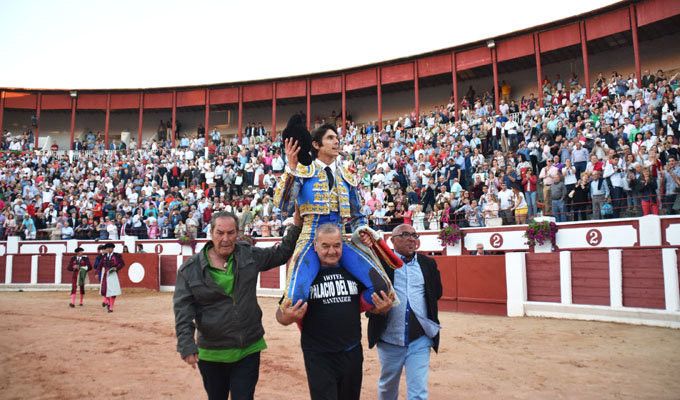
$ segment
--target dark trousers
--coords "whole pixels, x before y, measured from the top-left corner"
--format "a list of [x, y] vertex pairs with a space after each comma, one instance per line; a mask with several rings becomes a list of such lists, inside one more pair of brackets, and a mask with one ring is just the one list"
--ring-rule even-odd
[[621, 211], [625, 206], [626, 202], [625, 195], [624, 191], [622, 187], [618, 187], [611, 185], [611, 191], [610, 196], [613, 209], [613, 218], [619, 218]]
[[576, 171], [576, 175], [577, 179], [580, 179], [581, 173], [585, 171], [587, 167], [587, 161], [582, 161], [580, 162], [575, 162], [574, 165]]
[[500, 210], [499, 215], [502, 219], [503, 221], [503, 225], [513, 225], [515, 222], [513, 214], [513, 211], [510, 209], [506, 209], [504, 210]]
[[360, 399], [362, 380], [363, 353], [362, 348], [360, 344], [351, 350], [343, 352], [327, 353], [303, 351], [311, 400], [349, 400]]
[[676, 192], [672, 194], [666, 194], [663, 198], [662, 202], [665, 215], [677, 214], [677, 211], [673, 209], [673, 205], [674, 205], [676, 201], [677, 196]]
[[578, 203], [580, 204], [576, 204], [572, 205], [573, 213], [573, 220], [576, 221], [583, 221], [587, 220], [586, 209], [586, 204]]
[[226, 400], [229, 395], [232, 400], [253, 399], [256, 385], [259, 377], [260, 351], [248, 356], [241, 360], [234, 363], [224, 363], [199, 360], [198, 364], [203, 380], [204, 387], [208, 395], [208, 400]]

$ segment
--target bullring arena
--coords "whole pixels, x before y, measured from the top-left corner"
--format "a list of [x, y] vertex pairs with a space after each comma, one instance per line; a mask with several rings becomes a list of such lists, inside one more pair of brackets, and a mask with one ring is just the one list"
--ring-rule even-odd
[[[432, 357], [430, 384], [431, 399], [481, 399], [496, 398], [519, 399], [557, 398], [574, 399], [619, 399], [624, 398], [675, 399], [680, 390], [677, 372], [680, 365], [680, 338], [676, 330], [611, 323], [529, 318], [514, 318], [443, 312], [441, 319], [443, 327], [440, 352]], [[174, 351], [175, 342], [171, 294], [143, 291], [125, 292], [117, 311], [109, 316], [103, 312], [95, 293], [87, 293], [85, 308], [73, 311], [65, 307], [67, 294], [54, 292], [0, 293], [0, 315], [2, 319], [2, 372], [0, 382], [3, 399], [71, 399], [80, 398], [103, 399], [197, 399], [203, 396], [199, 372], [185, 365]], [[273, 318], [277, 299], [263, 297], [261, 303], [268, 347], [263, 353], [256, 399], [309, 399], [297, 328], [279, 326]], [[379, 365], [375, 349], [369, 351], [364, 340], [364, 376], [362, 398], [375, 400]]]
[[[488, 23], [489, 27], [440, 32], [432, 30], [430, 45], [362, 52], [358, 42], [355, 56], [294, 65], [289, 48], [247, 38], [248, 49], [231, 50], [243, 55], [255, 48], [278, 61], [258, 65], [210, 68], [183, 77], [169, 61], [167, 70], [143, 71], [142, 62], [100, 66], [97, 82], [78, 68], [36, 70], [34, 65], [9, 62], [0, 67], [0, 399], [205, 399], [200, 373], [183, 362], [176, 350], [173, 296], [179, 267], [210, 243], [210, 216], [219, 211], [232, 211], [239, 217], [241, 239], [269, 248], [281, 241], [288, 213], [273, 202], [285, 164], [281, 133], [291, 115], [297, 114], [310, 130], [328, 122], [339, 127], [339, 161], [357, 174], [361, 211], [393, 248], [392, 231], [398, 224], [412, 225], [419, 235], [419, 252], [436, 260], [444, 290], [438, 302], [442, 330], [439, 352], [432, 355], [429, 372], [429, 399], [679, 399], [680, 395], [680, 4], [679, 0], [597, 1], [592, 5], [578, 4], [566, 11], [544, 10], [516, 16], [508, 5], [496, 5], [514, 24]], [[255, 399], [309, 399], [299, 329], [276, 323], [277, 302], [286, 288], [287, 266], [282, 265], [258, 275], [256, 287], [266, 333]], [[96, 271], [87, 271], [84, 305], [68, 304], [73, 275], [67, 268], [78, 248], [93, 261], [101, 244], [110, 244], [125, 264], [119, 275], [122, 292], [115, 304], [103, 308]], [[367, 348], [367, 319], [362, 316], [363, 372], [362, 399], [376, 399], [380, 365], [376, 349]], [[21, 10], [0, 7], [0, 25], [12, 27], [21, 39]], [[206, 56], [215, 49], [193, 40], [157, 50], [166, 55], [188, 47]], [[328, 45], [350, 39], [320, 36], [314, 46], [328, 55], [345, 51]], [[100, 43], [126, 42], [123, 31], [78, 52], [100, 51]], [[46, 5], [32, 25], [50, 24], [55, 5]], [[198, 4], [182, 17], [205, 18]], [[357, 4], [374, 14], [386, 12], [374, 4]], [[458, 16], [468, 17], [480, 11], [464, 6]], [[128, 11], [123, 7], [109, 10], [112, 18]], [[405, 380], [402, 375], [399, 398], [405, 398]], [[383, 19], [398, 21], [401, 15], [386, 14]], [[433, 1], [430, 11], [447, 6]], [[380, 40], [403, 41], [397, 34]], [[234, 28], [233, 36], [250, 28]]]

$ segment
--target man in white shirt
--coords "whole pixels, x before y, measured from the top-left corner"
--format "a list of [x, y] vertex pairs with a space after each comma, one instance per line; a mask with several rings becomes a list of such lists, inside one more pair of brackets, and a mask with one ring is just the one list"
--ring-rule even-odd
[[624, 204], [626, 204], [624, 188], [625, 168], [618, 154], [614, 154], [604, 165], [603, 176], [608, 182], [610, 190], [611, 201], [613, 209], [613, 217], [618, 219], [620, 211], [624, 208]]
[[512, 209], [513, 205], [513, 192], [507, 187], [505, 183], [501, 183], [501, 189], [497, 195], [500, 202], [500, 211], [499, 215], [503, 220], [503, 225], [511, 225], [515, 223]]
[[514, 120], [512, 116], [510, 116], [508, 121], [503, 125], [503, 129], [506, 133], [509, 140], [510, 150], [514, 151], [517, 147], [518, 143], [518, 125]]
[[274, 173], [282, 173], [284, 169], [285, 165], [285, 164], [280, 154], [276, 153], [273, 158], [272, 161], [272, 169]]

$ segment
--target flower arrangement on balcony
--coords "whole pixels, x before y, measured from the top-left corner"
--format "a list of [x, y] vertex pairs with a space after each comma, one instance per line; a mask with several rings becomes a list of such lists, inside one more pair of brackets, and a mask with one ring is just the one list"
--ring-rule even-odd
[[558, 230], [557, 224], [553, 222], [532, 220], [528, 225], [524, 235], [527, 240], [526, 244], [533, 247], [537, 245], [542, 245], [547, 242], [554, 244], [556, 241], [556, 234]]
[[442, 246], [455, 246], [462, 238], [463, 234], [458, 225], [452, 224], [440, 230], [438, 237]]
[[178, 240], [179, 244], [185, 246], [190, 246], [193, 252], [195, 249], [197, 242], [194, 238], [193, 238], [189, 236], [185, 235], [178, 238]]

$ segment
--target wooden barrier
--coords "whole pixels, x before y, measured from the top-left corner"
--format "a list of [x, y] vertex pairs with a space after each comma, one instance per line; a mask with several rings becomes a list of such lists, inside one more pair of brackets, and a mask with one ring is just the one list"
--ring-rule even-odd
[[559, 253], [526, 253], [527, 292], [529, 301], [554, 302], [559, 303], [561, 300]]
[[435, 259], [441, 274], [443, 290], [443, 295], [438, 306], [444, 311], [453, 311], [492, 315], [507, 315], [506, 305], [507, 299], [505, 267], [505, 258], [501, 256], [436, 256]]
[[660, 250], [656, 249], [637, 249], [633, 250], [624, 250], [622, 255], [623, 299], [623, 305], [627, 307], [634, 307], [658, 309], [665, 309], [664, 277], [662, 263], [662, 254]]
[[593, 250], [591, 251], [576, 251], [572, 252], [572, 282], [573, 304], [596, 305], [610, 306], [609, 258], [607, 250]]

